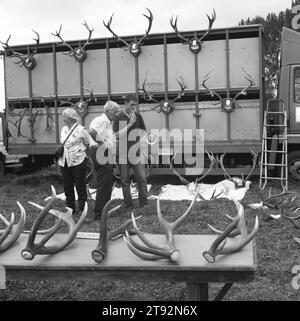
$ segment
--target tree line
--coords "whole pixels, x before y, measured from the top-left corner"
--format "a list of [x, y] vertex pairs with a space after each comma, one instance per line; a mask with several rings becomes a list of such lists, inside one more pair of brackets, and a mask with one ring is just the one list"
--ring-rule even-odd
[[246, 20], [242, 19], [238, 24], [241, 25], [262, 24], [264, 29], [264, 52], [265, 74], [265, 91], [267, 98], [276, 98], [279, 84], [280, 60], [280, 42], [281, 32], [283, 27], [292, 28], [291, 24], [293, 15], [291, 10], [294, 5], [300, 4], [300, 0], [296, 0], [291, 2], [291, 8], [284, 11], [280, 11], [279, 14], [271, 13], [267, 14], [266, 18], [259, 16], [254, 17], [256, 18], [247, 18]]

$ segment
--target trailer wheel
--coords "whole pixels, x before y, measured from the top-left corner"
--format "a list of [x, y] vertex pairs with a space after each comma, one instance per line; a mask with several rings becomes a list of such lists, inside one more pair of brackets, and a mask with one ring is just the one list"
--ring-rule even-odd
[[0, 178], [4, 176], [4, 164], [2, 160], [0, 160]]
[[293, 180], [300, 181], [300, 151], [294, 151], [288, 154], [288, 171], [290, 176]]

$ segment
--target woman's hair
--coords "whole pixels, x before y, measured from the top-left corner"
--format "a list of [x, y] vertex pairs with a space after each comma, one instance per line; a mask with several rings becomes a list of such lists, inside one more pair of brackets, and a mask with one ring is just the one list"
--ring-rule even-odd
[[79, 120], [79, 116], [75, 109], [71, 108], [67, 108], [63, 110], [62, 115], [69, 118], [70, 119], [75, 120], [73, 121], [77, 121]]

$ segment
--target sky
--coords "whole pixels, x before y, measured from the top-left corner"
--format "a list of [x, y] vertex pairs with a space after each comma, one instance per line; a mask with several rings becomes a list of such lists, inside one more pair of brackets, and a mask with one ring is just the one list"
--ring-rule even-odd
[[[147, 25], [147, 21], [143, 14], [147, 12], [145, 8], [149, 8], [152, 12], [154, 17], [151, 33], [173, 32], [168, 19], [178, 14], [177, 28], [181, 31], [204, 30], [208, 24], [206, 14], [211, 15], [213, 8], [216, 12], [216, 19], [212, 28], [222, 28], [236, 26], [241, 19], [253, 18], [258, 15], [265, 17], [269, 13], [273, 12], [277, 14], [287, 8], [291, 8], [291, 0], [253, 0], [249, 1], [233, 0], [128, 0], [26, 0], [0, 0], [0, 41], [5, 42], [11, 33], [9, 45], [34, 44], [34, 35], [32, 29], [38, 32], [40, 36], [40, 43], [58, 42], [57, 38], [51, 34], [59, 29], [60, 24], [62, 24], [61, 34], [64, 40], [72, 40], [87, 39], [88, 32], [82, 24], [85, 20], [90, 27], [95, 29], [91, 38], [101, 38], [112, 37], [103, 24], [103, 19], [107, 22], [111, 15], [114, 14], [111, 27], [120, 36], [143, 34]], [[3, 108], [4, 104], [3, 79], [3, 69], [2, 62], [0, 59], [0, 112]]]

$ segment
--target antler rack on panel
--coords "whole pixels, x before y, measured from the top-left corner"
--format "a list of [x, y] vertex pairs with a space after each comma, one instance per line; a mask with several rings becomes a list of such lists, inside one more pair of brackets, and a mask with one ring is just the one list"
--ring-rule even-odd
[[80, 44], [79, 46], [74, 48], [69, 44], [65, 41], [63, 39], [60, 34], [61, 33], [62, 25], [61, 23], [59, 30], [51, 34], [59, 38], [61, 41], [61, 42], [57, 44], [60, 46], [65, 46], [69, 48], [69, 51], [66, 53], [62, 53], [68, 55], [75, 58], [77, 61], [81, 62], [85, 60], [87, 55], [86, 50], [85, 51], [86, 46], [92, 43], [90, 40], [91, 38], [92, 32], [94, 31], [93, 27], [92, 30], [87, 24], [85, 20], [83, 24], [88, 31], [89, 33], [88, 39], [86, 41], [83, 45]]
[[18, 65], [21, 67], [25, 66], [28, 70], [32, 70], [36, 65], [36, 62], [33, 55], [37, 54], [40, 38], [39, 39], [39, 35], [36, 31], [32, 30], [37, 36], [37, 38], [32, 39], [36, 41], [36, 45], [33, 51], [28, 53], [29, 54], [24, 54], [14, 51], [14, 49], [10, 47], [8, 43], [11, 37], [11, 35], [9, 35], [8, 39], [4, 42], [0, 41], [4, 46], [3, 47], [5, 50], [7, 56], [10, 57], [15, 57], [19, 59], [20, 60], [14, 63]]
[[251, 87], [255, 85], [255, 83], [251, 76], [247, 73], [243, 67], [241, 67], [245, 75], [244, 77], [249, 83], [248, 85], [243, 87], [243, 89], [238, 92], [233, 98], [229, 97], [222, 98], [220, 94], [216, 92], [211, 89], [206, 85], [206, 81], [210, 78], [211, 71], [205, 75], [203, 80], [202, 82], [202, 86], [209, 91], [209, 93], [212, 97], [216, 95], [219, 100], [219, 102], [215, 103], [212, 104], [215, 105], [221, 104], [222, 111], [229, 112], [233, 112], [236, 107], [241, 108], [241, 106], [236, 102], [237, 98], [241, 95], [246, 95], [247, 93], [246, 91]]
[[158, 108], [159, 108], [158, 112], [162, 112], [165, 114], [169, 114], [173, 112], [175, 108], [174, 103], [181, 98], [184, 94], [184, 90], [186, 89], [186, 85], [182, 77], [180, 75], [180, 80], [176, 79], [176, 80], [180, 87], [180, 90], [175, 98], [171, 100], [167, 99], [163, 100], [160, 101], [154, 98], [152, 93], [148, 92], [146, 88], [146, 85], [147, 73], [145, 79], [143, 83], [143, 87], [138, 90], [143, 91], [145, 101], [151, 102], [152, 101], [157, 103], [159, 104], [151, 108], [152, 110]]
[[192, 53], [196, 54], [200, 52], [202, 48], [202, 43], [203, 39], [207, 36], [211, 29], [213, 24], [216, 19], [216, 13], [214, 9], [213, 10], [212, 17], [211, 17], [207, 15], [209, 22], [208, 28], [206, 32], [205, 32], [199, 39], [195, 33], [195, 38], [190, 39], [185, 37], [181, 34], [180, 34], [178, 30], [177, 25], [178, 15], [174, 20], [173, 16], [170, 20], [170, 23], [175, 32], [179, 39], [183, 40], [183, 44], [189, 44], [189, 48]]
[[113, 13], [107, 23], [103, 20], [103, 23], [106, 28], [110, 31], [114, 38], [115, 38], [126, 46], [125, 49], [130, 51], [130, 52], [134, 57], [138, 57], [140, 55], [141, 51], [141, 46], [143, 42], [148, 36], [152, 26], [153, 19], [153, 15], [150, 9], [146, 8], [147, 11], [148, 9], [149, 15], [148, 17], [146, 14], [142, 14], [148, 19], [148, 27], [144, 35], [138, 40], [139, 39], [134, 40], [130, 43], [125, 40], [117, 35], [111, 28], [112, 19], [113, 17]]

